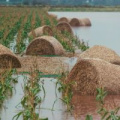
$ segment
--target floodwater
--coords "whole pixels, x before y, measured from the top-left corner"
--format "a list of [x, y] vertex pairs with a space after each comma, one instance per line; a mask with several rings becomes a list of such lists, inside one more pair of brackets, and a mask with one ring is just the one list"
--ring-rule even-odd
[[[58, 15], [59, 18], [64, 16], [66, 17], [73, 18], [71, 17], [83, 18], [87, 17], [91, 19], [92, 25], [91, 27], [85, 27], [73, 28], [75, 34], [85, 41], [88, 42], [91, 47], [95, 45], [103, 45], [108, 47], [114, 50], [120, 55], [119, 41], [120, 37], [120, 29], [119, 31], [120, 25], [119, 23], [120, 19], [120, 13], [116, 13], [108, 12], [110, 13], [102, 12], [53, 12], [54, 14]], [[53, 78], [42, 78], [40, 79], [44, 80], [44, 85], [46, 92], [46, 96], [40, 107], [41, 108], [40, 110], [38, 106], [36, 110], [39, 113], [41, 118], [46, 118], [46, 117], [50, 120], [85, 120], [85, 116], [88, 114], [93, 115], [93, 119], [96, 120], [100, 120], [100, 116], [97, 113], [98, 108], [98, 104], [95, 99], [95, 96], [86, 96], [74, 95], [73, 98], [72, 102], [74, 106], [74, 109], [72, 114], [66, 112], [66, 107], [62, 101], [58, 98], [61, 98], [62, 94], [57, 91], [57, 95], [56, 97], [56, 92], [55, 85], [57, 80]], [[12, 97], [5, 101], [3, 108], [0, 111], [0, 116], [1, 120], [12, 120], [13, 116], [15, 116], [18, 112], [22, 110], [22, 108], [20, 104], [19, 104], [24, 94], [23, 89], [23, 82], [24, 76], [20, 75], [18, 77], [18, 82], [15, 86], [15, 90]], [[110, 110], [114, 110], [116, 107], [120, 106], [120, 96], [112, 95], [114, 96], [107, 96], [106, 101], [105, 107], [110, 111]], [[69, 72], [75, 64], [77, 60], [77, 58], [72, 57], [65, 61], [69, 66]], [[56, 99], [58, 99], [54, 107], [54, 111], [51, 111], [53, 104]], [[18, 120], [23, 120], [21, 116]], [[14, 51], [13, 47], [11, 49]], [[40, 95], [43, 96], [43, 93]], [[12, 43], [11, 46], [13, 46]]]
[[81, 18], [86, 18], [86, 17], [90, 19], [92, 24], [92, 26], [90, 27], [83, 27], [73, 28], [75, 34], [81, 39], [89, 43], [89, 46], [99, 45], [103, 45], [114, 50], [115, 51], [120, 55], [120, 44], [119, 46], [120, 40], [120, 23], [119, 25], [120, 17], [120, 13], [118, 12], [51, 12], [58, 15], [58, 18], [63, 17], [74, 18], [72, 17]]
[[[85, 120], [85, 116], [88, 114], [93, 115], [94, 120], [100, 120], [100, 116], [97, 113], [98, 108], [98, 104], [96, 101], [94, 96], [84, 96], [74, 95], [72, 102], [74, 106], [74, 109], [72, 113], [66, 112], [66, 108], [65, 104], [58, 98], [61, 98], [62, 94], [63, 93], [58, 92], [58, 90], [59, 84], [57, 88], [56, 90], [56, 84], [57, 80], [54, 78], [41, 78], [42, 81], [43, 79], [44, 86], [46, 93], [45, 99], [40, 106], [40, 107], [38, 106], [36, 110], [39, 114], [41, 118], [46, 118], [46, 117], [50, 120]], [[24, 94], [23, 89], [24, 84], [23, 80], [27, 79], [28, 77], [29, 76], [18, 75], [18, 82], [15, 86], [15, 89], [12, 97], [5, 101], [4, 106], [1, 110], [0, 113], [1, 120], [12, 120], [13, 116], [14, 116], [19, 112], [22, 110], [22, 106], [19, 104]], [[112, 110], [117, 107], [120, 106], [120, 96], [109, 96], [106, 98], [106, 102], [105, 107], [110, 110]], [[51, 111], [53, 105], [55, 100], [57, 100], [54, 107], [54, 111]], [[17, 120], [23, 120], [21, 115], [21, 117]], [[40, 96], [43, 96], [43, 92], [42, 93], [41, 91]], [[16, 77], [15, 75], [14, 77]]]

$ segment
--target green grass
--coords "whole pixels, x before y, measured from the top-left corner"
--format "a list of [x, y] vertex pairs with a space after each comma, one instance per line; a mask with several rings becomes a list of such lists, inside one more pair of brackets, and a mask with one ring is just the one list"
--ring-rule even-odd
[[63, 11], [67, 12], [65, 11], [70, 12], [70, 11], [73, 12], [79, 12], [77, 11], [84, 12], [120, 12], [120, 6], [111, 7], [107, 6], [100, 6], [102, 7], [98, 6], [94, 6], [96, 7], [89, 6], [85, 7], [86, 6], [73, 7], [75, 6], [71, 7], [66, 7], [68, 6], [64, 7], [60, 6], [61, 7], [52, 7], [48, 10], [51, 11]]

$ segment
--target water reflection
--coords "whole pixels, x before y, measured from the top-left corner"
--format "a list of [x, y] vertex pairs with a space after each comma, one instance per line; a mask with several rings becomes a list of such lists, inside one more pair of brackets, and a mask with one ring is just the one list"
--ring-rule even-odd
[[72, 17], [82, 18], [86, 18], [86, 17], [90, 18], [92, 25], [91, 27], [81, 27], [73, 28], [75, 34], [81, 39], [82, 39], [87, 42], [89, 41], [89, 44], [91, 47], [95, 45], [103, 45], [108, 47], [114, 50], [120, 55], [119, 43], [120, 41], [120, 30], [119, 32], [120, 26], [119, 22], [120, 20], [120, 13], [118, 12], [51, 12], [58, 15], [58, 18], [63, 17], [74, 18]]
[[[61, 98], [62, 94], [57, 91], [55, 87], [56, 86], [56, 82], [57, 80], [53, 78], [41, 78], [41, 80], [44, 80], [44, 86], [46, 91], [46, 95], [45, 99], [41, 105], [40, 108], [42, 109], [39, 109], [39, 105], [36, 110], [40, 115], [41, 118], [45, 118], [48, 117], [49, 119], [50, 120], [85, 120], [85, 116], [88, 114], [94, 115], [93, 116], [94, 120], [99, 120], [100, 118], [100, 117], [97, 113], [98, 108], [98, 104], [96, 101], [95, 96], [81, 96], [77, 94], [74, 95], [72, 100], [73, 106], [74, 104], [74, 109], [72, 114], [66, 112], [66, 107], [59, 98]], [[13, 116], [17, 114], [22, 109], [21, 105], [18, 105], [20, 102], [24, 94], [23, 91], [23, 84], [24, 84], [23, 80], [24, 78], [28, 78], [28, 76], [24, 76], [20, 75], [18, 77], [19, 80], [15, 87], [16, 90], [11, 98], [5, 101], [4, 106], [6, 107], [3, 107], [0, 113], [1, 113], [1, 120], [12, 120]], [[114, 95], [110, 96], [107, 96], [105, 102], [105, 107], [110, 110], [112, 110], [117, 107], [120, 106], [120, 96]], [[51, 111], [53, 104], [56, 99], [58, 99], [54, 107], [54, 111]], [[43, 96], [43, 92], [39, 95]], [[22, 120], [22, 117], [20, 117], [19, 120]], [[56, 95], [56, 90], [57, 92], [57, 98]], [[120, 111], [119, 114], [120, 116]]]

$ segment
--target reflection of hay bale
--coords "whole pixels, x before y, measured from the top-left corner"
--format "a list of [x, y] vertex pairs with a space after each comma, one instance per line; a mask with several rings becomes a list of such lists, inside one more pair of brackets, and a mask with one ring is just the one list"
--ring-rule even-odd
[[89, 18], [86, 18], [82, 19], [82, 20], [86, 27], [87, 26], [91, 26], [91, 22]]
[[[45, 25], [46, 26], [39, 27], [34, 30], [34, 34], [35, 34], [36, 37], [41, 37], [39, 36], [46, 35], [53, 36], [53, 32], [51, 28], [50, 27]], [[32, 36], [34, 36], [33, 33], [33, 32], [31, 32], [27, 35]]]
[[69, 19], [65, 17], [60, 17], [62, 18], [58, 19], [58, 22], [69, 22]]
[[4, 46], [0, 44], [0, 68], [11, 68], [9, 67], [14, 68], [20, 68], [21, 67], [21, 63], [20, 62], [16, 56], [17, 55], [13, 54], [11, 50]]
[[114, 64], [119, 64], [120, 66], [120, 57], [112, 50], [103, 46], [96, 45], [91, 48], [85, 51], [81, 54], [80, 53], [79, 58], [97, 58], [102, 59], [108, 62], [110, 62]]
[[65, 31], [70, 33], [73, 34], [73, 32], [71, 26], [66, 22], [60, 22], [59, 24], [58, 22], [57, 28], [59, 31], [64, 32], [65, 32]]
[[71, 81], [76, 81], [76, 85], [73, 85], [72, 87], [75, 92], [77, 92], [82, 95], [95, 95], [96, 93], [96, 88], [103, 88], [111, 94], [120, 94], [120, 66], [115, 65], [100, 59], [81, 59], [74, 67], [71, 71], [68, 77], [68, 80]]
[[54, 37], [48, 36], [41, 36], [43, 37], [39, 37], [35, 39], [31, 42], [27, 48], [26, 53], [28, 55], [62, 55], [64, 52], [64, 50], [62, 46], [58, 41], [58, 39], [57, 41]]
[[57, 15], [50, 13], [49, 12], [49, 16], [53, 17], [53, 18], [57, 19]]
[[79, 19], [75, 18], [72, 18], [69, 23], [70, 23], [71, 26], [75, 27], [80, 26], [80, 24]]

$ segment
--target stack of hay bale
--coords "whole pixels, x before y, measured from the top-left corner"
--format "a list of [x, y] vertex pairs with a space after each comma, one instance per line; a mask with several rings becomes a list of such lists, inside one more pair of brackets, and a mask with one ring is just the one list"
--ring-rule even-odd
[[78, 61], [71, 71], [68, 76], [68, 81], [74, 81], [77, 83], [73, 85], [72, 86], [73, 91], [78, 93], [81, 95], [95, 95], [96, 93], [96, 89], [98, 88], [102, 88], [106, 90], [110, 94], [120, 94], [120, 65], [120, 56], [118, 55], [112, 50], [103, 46], [95, 46], [91, 48], [82, 53], [79, 57]]

